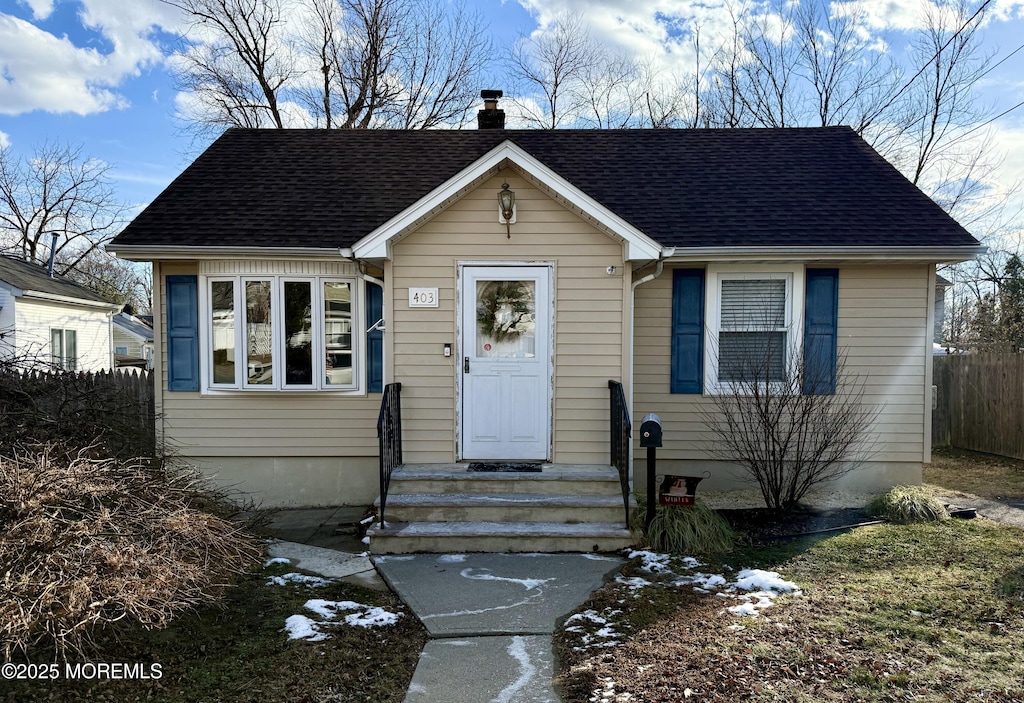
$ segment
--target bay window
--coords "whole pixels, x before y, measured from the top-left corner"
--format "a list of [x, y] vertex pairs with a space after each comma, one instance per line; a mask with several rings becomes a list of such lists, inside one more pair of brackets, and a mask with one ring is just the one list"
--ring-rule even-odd
[[206, 279], [206, 326], [204, 379], [207, 389], [274, 390], [356, 389], [356, 352], [353, 333], [356, 309], [353, 305], [354, 280], [323, 277], [251, 276], [211, 276]]

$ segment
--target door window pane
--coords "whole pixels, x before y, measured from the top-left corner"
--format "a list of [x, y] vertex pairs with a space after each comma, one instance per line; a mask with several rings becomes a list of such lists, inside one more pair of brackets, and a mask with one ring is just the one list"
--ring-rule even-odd
[[235, 316], [234, 281], [215, 281], [211, 283], [212, 329], [212, 383], [223, 384], [236, 384], [235, 365], [236, 354], [235, 345], [235, 333], [236, 327]]
[[247, 362], [246, 379], [249, 385], [273, 385], [273, 364], [272, 347], [273, 333], [272, 326], [271, 281], [245, 281]]
[[308, 282], [284, 282], [284, 323], [285, 345], [285, 383], [291, 385], [311, 385], [313, 381], [312, 326], [312, 284]]
[[492, 281], [478, 280], [476, 292], [476, 316], [477, 320], [476, 353], [477, 358], [533, 358], [536, 354], [536, 281]]
[[351, 287], [349, 283], [339, 282], [325, 282], [323, 291], [324, 299], [324, 353], [326, 362], [325, 381], [326, 385], [351, 385], [353, 381], [352, 354], [352, 326]]

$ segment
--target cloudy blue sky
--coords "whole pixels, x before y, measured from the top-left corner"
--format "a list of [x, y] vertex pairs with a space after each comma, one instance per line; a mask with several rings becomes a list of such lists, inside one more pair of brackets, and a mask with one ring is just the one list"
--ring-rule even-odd
[[[27, 154], [43, 140], [56, 140], [83, 146], [83, 152], [112, 164], [117, 187], [125, 199], [141, 206], [153, 198], [195, 156], [197, 147], [175, 116], [180, 102], [166, 64], [183, 24], [176, 10], [156, 0], [0, 0], [0, 146], [9, 146], [13, 154]], [[658, 55], [670, 64], [685, 61], [685, 53], [673, 44], [672, 27], [699, 14], [711, 24], [716, 13], [725, 18], [726, 0], [466, 0], [485, 16], [497, 47], [507, 46], [516, 36], [534, 31], [558, 10], [581, 11], [596, 39], [648, 55]], [[1006, 185], [1024, 178], [1024, 0], [997, 0], [984, 29], [984, 46], [1000, 63], [978, 87], [978, 98], [1001, 116], [991, 123], [998, 150], [1006, 156], [997, 178]], [[919, 22], [922, 4], [933, 0], [862, 0], [870, 15], [871, 30], [885, 39], [890, 51], [899, 51], [901, 38]]]

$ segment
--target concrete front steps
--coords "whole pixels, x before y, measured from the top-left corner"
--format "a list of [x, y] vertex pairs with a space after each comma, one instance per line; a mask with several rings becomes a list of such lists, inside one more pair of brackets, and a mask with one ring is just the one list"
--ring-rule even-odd
[[385, 510], [385, 529], [376, 524], [368, 532], [372, 554], [428, 552], [443, 553], [468, 552], [574, 552], [613, 551], [630, 545], [633, 541], [624, 524], [625, 516], [618, 473], [610, 466], [544, 464], [540, 473], [492, 472], [469, 472], [466, 464], [426, 465], [405, 465], [394, 470]]

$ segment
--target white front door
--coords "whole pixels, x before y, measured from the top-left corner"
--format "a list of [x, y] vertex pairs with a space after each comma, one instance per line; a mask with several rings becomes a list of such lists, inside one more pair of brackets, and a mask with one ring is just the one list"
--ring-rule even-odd
[[551, 426], [551, 344], [552, 304], [550, 290], [551, 269], [547, 266], [464, 266], [461, 278], [461, 344], [462, 358], [461, 459], [468, 460], [548, 460]]

